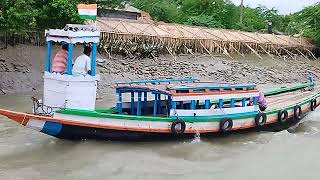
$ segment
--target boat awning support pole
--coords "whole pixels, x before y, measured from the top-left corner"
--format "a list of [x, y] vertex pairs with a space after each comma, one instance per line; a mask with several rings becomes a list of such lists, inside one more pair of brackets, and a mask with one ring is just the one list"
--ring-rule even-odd
[[246, 98], [242, 98], [242, 107], [245, 107], [246, 105]]
[[68, 45], [68, 54], [67, 69], [67, 73], [68, 75], [72, 75], [72, 60], [73, 48], [73, 44], [70, 42]]
[[233, 108], [235, 107], [235, 99], [232, 98], [230, 103], [230, 107]]
[[257, 97], [254, 97], [253, 100], [253, 104], [256, 105], [257, 105]]
[[50, 72], [51, 66], [51, 55], [52, 41], [47, 41], [47, 47], [46, 56], [45, 71]]
[[146, 116], [147, 113], [147, 97], [148, 93], [146, 92], [144, 92], [144, 98], [143, 107], [143, 111]]
[[175, 109], [177, 108], [176, 105], [177, 107], [177, 102], [176, 101], [172, 101], [171, 104], [172, 107], [170, 108]]
[[158, 109], [158, 113], [162, 114], [161, 113], [161, 106], [162, 108], [161, 103], [161, 94], [158, 94], [158, 102], [157, 100], [158, 104], [158, 107], [157, 105]]
[[219, 99], [218, 107], [221, 108], [223, 107], [223, 99]]
[[131, 92], [131, 115], [134, 115], [134, 92]]
[[[170, 115], [170, 110], [173, 106], [171, 105], [173, 105], [172, 101], [173, 103], [172, 98], [169, 94], [168, 96], [167, 105], [167, 115]], [[177, 104], [175, 100], [175, 109]]]
[[205, 100], [205, 109], [210, 109], [210, 100]]
[[142, 92], [139, 91], [138, 94], [137, 108], [137, 115], [140, 116], [141, 114], [141, 100]]
[[192, 110], [196, 109], [196, 104], [195, 100], [191, 100], [191, 105], [190, 105]]
[[96, 55], [97, 47], [97, 43], [93, 43], [92, 46], [92, 51], [91, 66], [91, 76], [95, 76], [96, 72], [95, 69], [96, 71]]
[[156, 116], [157, 114], [157, 101], [158, 95], [156, 94], [154, 94], [154, 103], [153, 116]]
[[117, 90], [117, 108], [118, 114], [122, 114], [122, 93], [121, 92]]

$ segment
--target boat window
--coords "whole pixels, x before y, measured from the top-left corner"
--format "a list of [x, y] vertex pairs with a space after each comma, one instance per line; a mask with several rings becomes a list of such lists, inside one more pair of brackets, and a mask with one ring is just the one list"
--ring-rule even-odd
[[235, 90], [244, 90], [244, 88], [235, 88]]
[[224, 91], [231, 91], [233, 89], [229, 88], [225, 88]]
[[176, 93], [189, 93], [189, 90], [176, 90]]
[[210, 89], [211, 92], [219, 92], [221, 90], [219, 89]]
[[197, 100], [196, 103], [196, 109], [205, 109], [205, 100]]
[[198, 92], [205, 92], [205, 89], [196, 89], [192, 91], [195, 92], [197, 93]]

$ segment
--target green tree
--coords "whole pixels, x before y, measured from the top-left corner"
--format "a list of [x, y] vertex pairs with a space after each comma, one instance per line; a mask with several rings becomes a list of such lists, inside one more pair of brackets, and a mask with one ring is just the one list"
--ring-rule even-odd
[[40, 10], [38, 17], [37, 15], [38, 29], [41, 30], [48, 28], [63, 28], [66, 24], [71, 23], [80, 23], [81, 21], [77, 12], [77, 4], [80, 2], [77, 0], [46, 0], [42, 1], [38, 1], [36, 8]]
[[0, 4], [1, 4], [1, 19], [0, 17], [1, 29], [4, 31], [22, 33], [35, 29], [37, 25], [36, 22], [36, 16], [37, 18], [39, 12], [38, 9], [34, 9], [35, 1], [33, 0], [2, 0]]

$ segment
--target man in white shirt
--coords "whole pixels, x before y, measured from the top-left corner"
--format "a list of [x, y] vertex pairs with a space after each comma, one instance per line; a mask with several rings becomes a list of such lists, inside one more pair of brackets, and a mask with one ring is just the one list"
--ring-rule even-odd
[[76, 58], [75, 62], [73, 66], [73, 75], [77, 76], [82, 75], [91, 74], [91, 58], [90, 60], [91, 48], [89, 46], [85, 46], [84, 49], [83, 54]]

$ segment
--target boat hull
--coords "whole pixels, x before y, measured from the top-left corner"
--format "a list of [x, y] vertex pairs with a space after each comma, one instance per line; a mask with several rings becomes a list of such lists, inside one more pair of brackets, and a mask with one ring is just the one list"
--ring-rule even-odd
[[[221, 131], [219, 127], [220, 119], [192, 119], [190, 120], [184, 119], [186, 126], [184, 133], [177, 135], [171, 132], [171, 126], [176, 119], [153, 117], [147, 117], [110, 114], [103, 114], [104, 117], [93, 114], [84, 113], [76, 115], [74, 111], [62, 113], [56, 113], [54, 117], [43, 116], [0, 109], [0, 114], [8, 117], [21, 125], [58, 138], [71, 139], [92, 139], [115, 140], [131, 140], [135, 141], [156, 140], [162, 140], [182, 138], [192, 138], [196, 134], [201, 134], [201, 137], [223, 135], [231, 133], [254, 131], [280, 131], [295, 125], [306, 115], [314, 109], [311, 108], [312, 100], [316, 100], [316, 108], [320, 103], [320, 94], [319, 93], [306, 98], [302, 101], [279, 109], [271, 109], [266, 112], [266, 123], [262, 126], [257, 126], [255, 122], [256, 115], [252, 115], [243, 117], [232, 118], [233, 124], [232, 128], [226, 133]], [[285, 109], [288, 114], [288, 119], [284, 122], [279, 122], [278, 118], [278, 113]], [[294, 110], [298, 104], [301, 108], [302, 115], [299, 119], [295, 117]]]
[[[95, 127], [91, 127], [81, 126], [73, 124], [67, 124], [51, 121], [47, 121], [50, 119], [43, 117], [41, 119], [37, 119], [34, 117], [30, 118], [27, 116], [14, 115], [16, 116], [7, 116], [22, 125], [45, 134], [59, 138], [66, 139], [74, 140], [95, 139], [104, 140], [139, 141], [160, 140], [164, 140], [184, 138], [193, 138], [197, 133], [185, 133], [178, 135], [166, 132], [152, 132], [140, 131], [124, 130], [110, 129]], [[219, 136], [234, 133], [250, 132], [265, 131], [279, 131], [284, 130], [290, 127], [295, 125], [301, 121], [294, 118], [295, 117], [291, 117], [284, 123], [276, 122], [270, 123], [260, 127], [256, 126], [252, 126], [247, 128], [240, 128], [227, 132], [222, 132], [218, 131], [212, 132], [206, 132], [200, 133], [201, 137], [206, 137]], [[303, 117], [308, 114], [304, 112]]]
[[[55, 134], [52, 134], [48, 131], [40, 131], [46, 134], [50, 134], [55, 137], [64, 139], [75, 140], [96, 139], [100, 140], [104, 140], [135, 141], [139, 141], [170, 140], [187, 138], [185, 139], [194, 138], [197, 134], [190, 133], [186, 134], [176, 135], [169, 133], [145, 132], [133, 131], [117, 130], [109, 129], [95, 128], [79, 126], [63, 124], [59, 132]], [[290, 128], [300, 122], [295, 119], [291, 118], [285, 123], [275, 123], [266, 125], [262, 127], [254, 127], [246, 129], [241, 129], [225, 133], [219, 132], [200, 133], [200, 137], [210, 137], [225, 136], [229, 134], [249, 132], [270, 131], [281, 131]]]

